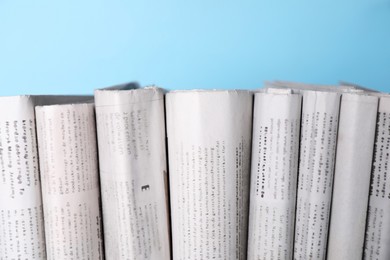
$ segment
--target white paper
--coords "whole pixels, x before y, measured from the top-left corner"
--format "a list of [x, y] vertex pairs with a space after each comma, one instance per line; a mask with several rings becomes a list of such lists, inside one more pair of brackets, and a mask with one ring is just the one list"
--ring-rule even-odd
[[390, 183], [388, 173], [389, 175], [390, 149], [390, 97], [380, 97], [379, 104], [376, 134], [374, 150], [374, 155], [372, 168], [370, 192], [366, 231], [364, 255], [364, 259], [374, 260], [375, 259], [390, 259]]
[[73, 96], [15, 96], [11, 97], [0, 97], [0, 138], [0, 169], [1, 173], [0, 188], [0, 259], [27, 259], [31, 260], [40, 259], [46, 259], [45, 239], [44, 234], [43, 214], [39, 168], [38, 154], [36, 140], [35, 105], [42, 104], [62, 103], [70, 101], [84, 101], [91, 97]]
[[42, 184], [42, 191], [47, 255], [47, 259], [103, 259], [102, 229], [99, 202], [100, 197], [97, 160], [96, 134], [93, 104], [74, 104], [72, 105], [63, 105], [41, 106], [36, 108], [36, 114], [39, 156]]
[[370, 177], [373, 154], [376, 120], [378, 108], [378, 98], [373, 96], [353, 94], [343, 94], [340, 111], [334, 183], [331, 214], [330, 224], [328, 252], [327, 259], [332, 260], [352, 260], [361, 259], [363, 255], [364, 240], [370, 181]]
[[369, 88], [358, 85], [354, 83], [344, 81], [340, 81], [339, 83], [339, 87], [345, 89], [351, 89], [351, 88], [373, 93], [380, 94], [380, 92], [376, 90]]
[[355, 93], [360, 93], [364, 92], [369, 89], [364, 88], [353, 85], [343, 85], [339, 86], [335, 85], [328, 85], [310, 84], [297, 82], [281, 81], [277, 81], [279, 80], [275, 81], [269, 81], [265, 82], [265, 87], [268, 88], [289, 88], [294, 90], [294, 92], [298, 92], [299, 93], [303, 91], [320, 91], [335, 92], [344, 93], [348, 92]]
[[30, 96], [18, 96], [14, 97], [0, 97], [0, 104], [1, 116], [0, 123], [0, 166], [1, 172], [0, 189], [0, 259], [45, 259], [45, 251], [43, 217], [38, 160], [36, 142], [34, 102]]
[[[311, 84], [305, 83], [296, 82], [284, 81], [277, 80], [275, 81], [269, 81], [265, 82], [265, 87], [276, 88], [287, 88], [300, 91], [305, 90], [310, 90], [329, 91], [339, 91], [338, 86], [328, 85]], [[354, 87], [349, 87], [352, 88]]]
[[168, 201], [166, 192], [167, 176], [167, 168], [165, 138], [164, 103], [164, 98], [162, 90], [157, 88], [126, 90], [114, 89], [98, 90], [95, 93], [97, 119], [100, 173], [102, 192], [105, 246], [106, 254], [106, 259], [145, 259], [166, 260], [170, 259], [170, 253], [169, 220], [167, 206]]
[[299, 150], [299, 139], [302, 95], [271, 91], [266, 93], [259, 93], [255, 94], [253, 129], [252, 158], [250, 203], [248, 249], [248, 259], [292, 259], [293, 253], [294, 227], [298, 162]]
[[247, 249], [247, 230], [250, 160], [251, 144], [252, 112], [253, 96], [249, 91], [221, 90], [207, 91], [196, 90], [192, 91], [177, 91], [166, 94], [168, 144], [170, 175], [171, 209], [173, 252], [173, 259], [246, 259]]
[[295, 232], [294, 255], [294, 259], [325, 259], [326, 255], [328, 232], [330, 213], [333, 183], [339, 115], [340, 101], [340, 94], [335, 92], [313, 91], [302, 91], [303, 98], [299, 170], [297, 197], [296, 222]]

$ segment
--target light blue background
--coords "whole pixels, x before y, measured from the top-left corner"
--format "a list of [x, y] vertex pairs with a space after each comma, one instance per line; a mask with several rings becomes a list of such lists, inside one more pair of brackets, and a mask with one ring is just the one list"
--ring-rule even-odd
[[229, 0], [169, 1], [69, 0], [65, 1], [47, 0], [0, 0], [0, 95], [51, 93], [79, 93], [90, 94], [96, 88], [137, 80], [141, 85], [155, 84], [168, 89], [203, 88], [256, 88], [261, 86], [264, 80], [278, 79], [329, 84], [334, 84], [341, 80], [350, 81], [384, 91], [390, 91], [390, 0], [303, 0], [233, 1]]

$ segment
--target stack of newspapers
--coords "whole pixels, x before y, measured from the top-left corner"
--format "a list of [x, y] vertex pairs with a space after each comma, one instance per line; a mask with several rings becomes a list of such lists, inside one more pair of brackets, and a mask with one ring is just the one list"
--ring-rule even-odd
[[265, 83], [265, 87], [257, 90], [200, 90], [166, 91], [156, 87], [140, 88], [135, 82], [97, 90], [93, 96], [26, 96], [0, 97], [0, 259], [115, 259], [191, 260], [216, 259], [326, 259], [332, 260], [390, 259], [390, 95], [346, 83], [335, 86], [312, 85], [290, 82], [274, 81]]

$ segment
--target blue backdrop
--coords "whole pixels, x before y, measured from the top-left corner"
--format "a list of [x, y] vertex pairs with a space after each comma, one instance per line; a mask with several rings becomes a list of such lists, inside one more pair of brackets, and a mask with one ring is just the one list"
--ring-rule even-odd
[[72, 0], [63, 1], [41, 0], [28, 1], [12, 0], [0, 0], [0, 95], [51, 93], [92, 93], [93, 89], [127, 81], [138, 81], [141, 85], [154, 84], [170, 89], [205, 88], [260, 88], [265, 80], [278, 79], [333, 84], [341, 80], [349, 81], [390, 92], [390, 0], [271, 0], [266, 1], [230, 0], [166, 1]]

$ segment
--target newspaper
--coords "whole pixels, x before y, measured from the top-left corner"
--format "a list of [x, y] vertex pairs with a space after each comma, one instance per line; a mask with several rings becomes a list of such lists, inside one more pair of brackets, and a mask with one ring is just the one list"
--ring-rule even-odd
[[[289, 88], [294, 90], [294, 92], [298, 90], [299, 91], [310, 90], [315, 91], [313, 90], [320, 91], [330, 91], [334, 92], [334, 91], [338, 92], [340, 90], [338, 86], [336, 85], [328, 85], [312, 84], [297, 82], [296, 82], [276, 80], [274, 81], [268, 81], [264, 82], [265, 87], [268, 88]], [[354, 89], [354, 88], [355, 87], [351, 86], [347, 88]]]
[[353, 83], [344, 81], [340, 81], [339, 83], [339, 87], [342, 88], [351, 88], [361, 90], [367, 92], [371, 92], [373, 94], [380, 94], [382, 93], [378, 91], [371, 88], [369, 88]]
[[83, 101], [91, 98], [80, 96], [13, 96], [11, 97], [0, 97], [0, 138], [0, 170], [1, 174], [0, 187], [0, 259], [26, 259], [33, 260], [46, 258], [41, 189], [38, 155], [36, 140], [36, 134], [35, 113], [34, 109], [37, 104], [43, 104], [64, 103], [72, 101]]
[[102, 197], [106, 259], [145, 259], [166, 260], [170, 259], [170, 246], [169, 227], [167, 186], [167, 167], [165, 137], [164, 104], [164, 95], [161, 89], [153, 87], [141, 89], [126, 86], [104, 89], [95, 91], [101, 187]]
[[340, 88], [336, 86], [317, 85], [291, 82], [276, 81], [266, 83], [270, 86], [281, 88], [292, 87], [294, 93], [301, 93], [303, 97], [301, 129], [301, 134], [300, 153], [297, 196], [294, 248], [294, 259], [325, 259], [326, 255], [329, 222], [332, 196], [334, 170], [337, 138], [340, 103], [341, 93], [346, 93], [351, 92], [358, 93], [364, 91], [351, 86]]
[[297, 192], [296, 224], [295, 231], [294, 259], [325, 259], [326, 255], [329, 222], [331, 205], [333, 182], [336, 148], [339, 115], [340, 101], [341, 94], [337, 92], [302, 90], [303, 99], [301, 129], [301, 136], [298, 185]]
[[379, 102], [376, 133], [374, 151], [374, 155], [371, 176], [370, 192], [367, 216], [367, 221], [365, 242], [364, 255], [364, 259], [368, 259], [372, 260], [377, 259], [390, 259], [390, 221], [390, 182], [388, 179], [390, 156], [390, 97], [380, 97]]
[[267, 81], [264, 83], [266, 88], [289, 88], [294, 89], [294, 92], [298, 91], [298, 92], [307, 90], [316, 91], [340, 92], [349, 92], [358, 93], [366, 91], [368, 91], [371, 89], [364, 88], [357, 85], [350, 84], [342, 82], [344, 83], [341, 85], [328, 85], [312, 84], [296, 82], [284, 81], [277, 80], [275, 81]]
[[302, 97], [298, 94], [291, 94], [291, 90], [274, 90], [270, 89], [263, 93], [255, 93], [253, 128], [252, 159], [250, 202], [248, 248], [248, 259], [292, 259], [293, 255], [294, 227], [299, 146], [299, 139]]
[[190, 91], [176, 91], [166, 94], [168, 144], [170, 173], [171, 211], [173, 250], [173, 259], [246, 259], [247, 249], [247, 229], [251, 141], [253, 94], [248, 91], [226, 90], [213, 90], [207, 91], [194, 90]]
[[36, 116], [39, 158], [42, 182], [42, 192], [47, 255], [47, 259], [103, 259], [102, 229], [99, 203], [100, 197], [97, 161], [96, 135], [93, 103], [79, 104], [40, 106], [36, 107]]
[[332, 260], [362, 259], [363, 253], [364, 240], [369, 192], [371, 167], [372, 163], [376, 121], [378, 106], [378, 97], [372, 96], [365, 94], [343, 94], [340, 110], [338, 139], [337, 146], [332, 204], [328, 245], [327, 259]]

